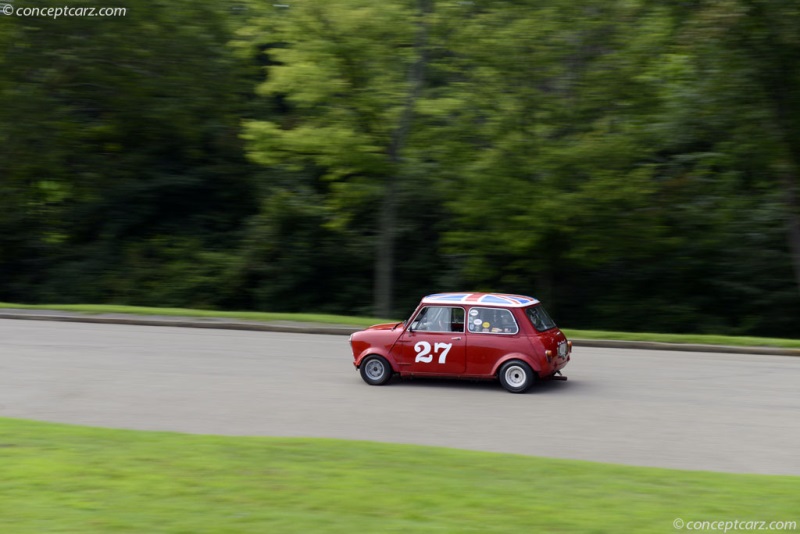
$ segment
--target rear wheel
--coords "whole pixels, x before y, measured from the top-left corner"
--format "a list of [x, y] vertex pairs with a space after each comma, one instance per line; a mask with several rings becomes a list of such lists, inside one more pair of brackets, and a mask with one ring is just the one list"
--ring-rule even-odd
[[371, 385], [382, 385], [388, 382], [392, 376], [392, 369], [387, 360], [380, 356], [368, 356], [361, 364], [359, 368], [362, 379], [367, 383]]
[[536, 376], [528, 364], [521, 361], [511, 361], [504, 364], [500, 369], [498, 376], [501, 385], [508, 391], [514, 393], [522, 393], [528, 390], [535, 382]]

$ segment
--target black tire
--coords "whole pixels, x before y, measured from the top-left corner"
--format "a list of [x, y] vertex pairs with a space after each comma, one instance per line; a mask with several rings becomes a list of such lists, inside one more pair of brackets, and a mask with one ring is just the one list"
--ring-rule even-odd
[[384, 385], [392, 378], [393, 372], [391, 366], [385, 358], [376, 355], [366, 357], [361, 363], [359, 370], [362, 378], [367, 384], [374, 385]]
[[512, 393], [523, 393], [529, 389], [536, 381], [536, 375], [527, 363], [517, 360], [504, 363], [501, 367], [498, 373], [498, 378], [503, 388]]

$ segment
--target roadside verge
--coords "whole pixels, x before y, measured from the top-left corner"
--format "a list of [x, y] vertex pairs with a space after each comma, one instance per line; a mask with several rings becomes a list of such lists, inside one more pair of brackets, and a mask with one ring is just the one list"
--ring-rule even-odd
[[[209, 317], [185, 317], [112, 313], [89, 314], [76, 312], [36, 309], [17, 309], [10, 308], [0, 310], [0, 319], [52, 321], [126, 325], [161, 326], [188, 328], [202, 328], [330, 335], [349, 335], [363, 328], [356, 326], [288, 321], [258, 321]], [[800, 349], [768, 347], [715, 345], [691, 343], [668, 343], [664, 342], [608, 340], [571, 338], [575, 346], [586, 347], [697, 352], [791, 356], [800, 356]]]

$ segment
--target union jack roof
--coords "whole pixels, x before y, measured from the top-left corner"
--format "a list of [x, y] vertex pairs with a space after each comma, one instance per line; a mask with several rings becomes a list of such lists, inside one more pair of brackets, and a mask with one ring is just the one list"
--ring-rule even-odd
[[494, 293], [477, 293], [444, 293], [429, 295], [423, 298], [422, 302], [426, 304], [475, 304], [500, 305], [510, 307], [523, 307], [539, 303], [538, 299], [528, 296]]

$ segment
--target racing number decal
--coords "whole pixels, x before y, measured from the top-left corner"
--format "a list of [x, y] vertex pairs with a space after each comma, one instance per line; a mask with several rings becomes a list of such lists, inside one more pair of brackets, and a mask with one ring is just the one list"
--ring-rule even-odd
[[430, 354], [431, 350], [431, 344], [425, 341], [420, 341], [415, 344], [414, 348], [417, 353], [415, 360], [416, 362], [431, 363], [433, 356]]
[[446, 359], [447, 355], [452, 347], [452, 343], [436, 343], [434, 346], [434, 352], [437, 352], [441, 349], [443, 349], [439, 357], [438, 364], [444, 364]]
[[[417, 354], [414, 362], [419, 362], [428, 363], [432, 362], [433, 356], [431, 352], [431, 344], [426, 341], [419, 341], [413, 346]], [[445, 364], [447, 355], [452, 347], [452, 343], [436, 343], [433, 347], [433, 353], [438, 354], [439, 355], [438, 362], [440, 364]]]

